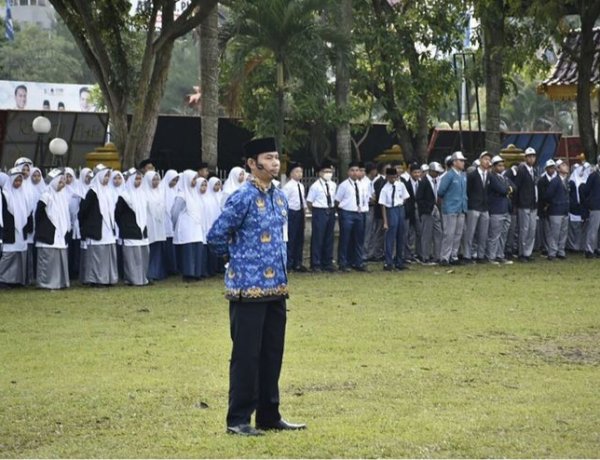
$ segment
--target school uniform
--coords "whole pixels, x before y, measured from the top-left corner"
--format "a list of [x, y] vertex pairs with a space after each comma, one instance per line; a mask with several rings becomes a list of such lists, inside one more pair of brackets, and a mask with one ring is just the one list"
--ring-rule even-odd
[[146, 199], [148, 212], [147, 219], [147, 229], [149, 248], [149, 255], [147, 276], [148, 280], [161, 280], [167, 278], [167, 273], [165, 261], [165, 251], [166, 233], [165, 228], [166, 210], [164, 198], [160, 182], [157, 187], [153, 187], [152, 182], [155, 177], [159, 174], [154, 171], [149, 171], [144, 174], [142, 185]]
[[48, 189], [40, 196], [35, 214], [35, 242], [37, 250], [37, 263], [36, 282], [38, 287], [48, 289], [57, 289], [68, 288], [70, 285], [67, 236], [71, 229], [71, 219], [69, 208], [70, 197], [65, 188], [58, 190], [59, 183], [63, 175], [56, 170], [50, 172], [49, 177], [55, 172], [55, 176], [51, 179]]
[[404, 237], [405, 245], [404, 252], [406, 259], [412, 260], [419, 256], [421, 252], [420, 248], [421, 240], [420, 236], [421, 230], [420, 217], [417, 210], [416, 194], [420, 185], [420, 180], [415, 181], [411, 176], [409, 179], [403, 182], [408, 193], [409, 193], [409, 197], [404, 203], [405, 218], [404, 233]]
[[334, 270], [333, 261], [334, 234], [335, 218], [334, 199], [337, 187], [336, 183], [330, 180], [326, 181], [322, 178], [318, 178], [310, 187], [306, 199], [307, 203], [311, 204], [312, 220], [311, 227], [311, 268], [314, 270]]
[[197, 175], [195, 171], [185, 170], [180, 179], [181, 183], [180, 192], [175, 199], [171, 212], [174, 225], [174, 233], [173, 242], [178, 250], [178, 258], [180, 271], [185, 280], [201, 280], [204, 263], [204, 245], [206, 241], [204, 232], [200, 199], [198, 189], [192, 186], [192, 182]]
[[467, 212], [465, 220], [464, 245], [464, 259], [469, 260], [478, 260], [483, 261], [486, 256], [486, 249], [488, 237], [489, 221], [490, 219], [487, 198], [488, 197], [487, 190], [489, 183], [490, 172], [478, 167], [471, 172], [467, 174]]
[[511, 223], [511, 194], [515, 192], [515, 186], [508, 178], [501, 174], [490, 172], [488, 176], [488, 185], [486, 190], [489, 216], [489, 228], [486, 252], [487, 259], [491, 261], [505, 261], [505, 256], [506, 242]]
[[27, 238], [29, 234], [33, 232], [33, 221], [30, 198], [27, 191], [21, 187], [14, 189], [14, 184], [17, 177], [23, 177], [19, 170], [13, 168], [8, 180], [3, 187], [1, 195], [2, 203], [2, 253], [0, 257], [0, 285], [12, 286], [17, 285], [26, 286], [30, 281], [28, 274], [28, 249]]
[[458, 252], [461, 242], [467, 208], [466, 177], [464, 173], [451, 167], [444, 175], [438, 189], [438, 197], [442, 198], [442, 214], [443, 230], [442, 247], [440, 257], [441, 263], [449, 263], [458, 260]]
[[[215, 188], [218, 184], [220, 187], [221, 182], [218, 177], [211, 177], [208, 181], [208, 188], [206, 193], [204, 211], [204, 217], [206, 224], [205, 228], [207, 234], [221, 214], [222, 210], [222, 191], [215, 191]], [[208, 276], [213, 276], [218, 273], [224, 273], [224, 262], [223, 258], [217, 255], [212, 248], [208, 244], [207, 258]]]
[[287, 255], [287, 264], [288, 270], [301, 270], [303, 266], [303, 254], [305, 223], [305, 214], [307, 206], [303, 184], [291, 178], [282, 188], [282, 190], [286, 197], [288, 202], [288, 228]]
[[378, 203], [381, 190], [386, 182], [385, 176], [379, 174], [371, 183], [371, 196], [374, 202], [372, 209], [373, 211], [373, 217], [371, 231], [371, 236], [367, 245], [366, 254], [367, 260], [378, 261], [383, 259], [384, 255], [384, 243], [385, 233], [383, 227], [382, 209]]
[[[42, 172], [40, 168], [30, 165], [30, 170], [29, 177], [25, 179], [23, 184], [28, 192], [30, 201], [30, 207], [33, 213], [35, 212], [40, 196], [46, 189], [46, 185], [44, 181]], [[28, 274], [28, 284], [32, 284], [35, 280], [37, 271], [37, 250], [34, 239], [35, 227], [35, 218], [33, 221], [33, 230], [27, 237], [28, 249], [27, 262], [28, 266], [27, 270]], [[42, 178], [36, 185], [33, 181], [33, 177], [34, 173], [38, 173]]]
[[545, 196], [546, 190], [550, 182], [557, 174], [556, 172], [551, 176], [545, 171], [539, 178], [537, 184], [538, 208], [538, 223], [536, 231], [536, 243], [534, 249], [539, 250], [543, 253], [547, 254], [548, 250], [548, 240], [547, 236], [549, 232], [549, 227], [550, 225], [547, 210], [549, 204]]
[[584, 181], [581, 174], [583, 170], [582, 166], [577, 166], [573, 171], [570, 177], [569, 184], [569, 221], [567, 241], [566, 246], [568, 250], [575, 251], [582, 251], [584, 246], [583, 221], [582, 215], [583, 213], [583, 208], [580, 191]]
[[538, 194], [536, 185], [538, 180], [534, 168], [530, 167], [524, 163], [518, 166], [514, 181], [516, 186], [516, 203], [518, 218], [518, 222], [519, 256], [521, 260], [530, 258], [534, 248], [537, 223], [537, 214]]
[[340, 184], [336, 191], [335, 200], [337, 203], [339, 222], [338, 263], [340, 270], [347, 270], [351, 267], [359, 269], [363, 268], [364, 264], [363, 257], [363, 251], [365, 223], [364, 213], [368, 211], [368, 204], [366, 210], [362, 207], [364, 206], [363, 195], [358, 181], [354, 181], [349, 178]]
[[392, 184], [387, 181], [381, 191], [378, 204], [384, 207], [381, 211], [386, 213], [388, 228], [386, 231], [384, 247], [385, 259], [385, 268], [389, 269], [392, 267], [403, 270], [405, 262], [404, 257], [405, 214], [404, 203], [411, 197], [402, 180], [398, 180]]
[[548, 184], [544, 194], [544, 197], [548, 204], [547, 213], [548, 226], [546, 236], [548, 247], [548, 258], [551, 260], [557, 257], [564, 258], [568, 229], [569, 195], [567, 177], [563, 177], [559, 174], [555, 174]]
[[442, 228], [442, 223], [440, 210], [437, 204], [437, 192], [439, 185], [440, 177], [433, 178], [431, 175], [427, 174], [425, 178], [421, 180], [420, 186], [417, 190], [416, 199], [419, 214], [421, 222], [421, 243], [420, 247], [421, 251], [420, 257], [423, 262], [435, 262], [439, 260], [441, 249], [441, 244], [443, 235]]
[[[519, 251], [519, 231], [517, 207], [517, 192], [511, 194], [510, 198], [510, 227], [506, 238], [505, 251], [505, 257], [510, 259], [514, 255], [518, 255]], [[517, 171], [517, 165], [513, 165], [512, 167], [507, 169], [503, 172], [503, 176], [509, 180], [515, 187], [516, 192], [516, 188], [515, 179]]]
[[598, 232], [600, 228], [600, 171], [595, 171], [590, 174], [581, 190], [583, 193], [583, 202], [589, 217], [588, 219], [585, 237], [585, 253], [587, 257], [593, 257], [598, 250]]
[[115, 205], [108, 185], [102, 185], [103, 179], [111, 174], [111, 170], [107, 168], [96, 172], [85, 198], [81, 203], [78, 216], [80, 224], [81, 234], [86, 244], [83, 279], [83, 284], [98, 285], [113, 285], [118, 283], [118, 276], [114, 213]]
[[164, 223], [166, 239], [164, 245], [165, 267], [168, 275], [174, 275], [179, 273], [175, 248], [173, 244], [174, 228], [173, 220], [171, 215], [171, 211], [173, 204], [178, 192], [178, 186], [177, 182], [173, 187], [169, 186], [173, 179], [180, 175], [174, 170], [168, 170], [165, 174], [160, 186], [163, 194], [165, 206], [165, 214]]

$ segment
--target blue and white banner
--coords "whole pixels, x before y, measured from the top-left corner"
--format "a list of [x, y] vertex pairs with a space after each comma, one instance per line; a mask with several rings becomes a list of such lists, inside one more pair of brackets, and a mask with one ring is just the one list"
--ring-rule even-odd
[[14, 41], [14, 30], [12, 18], [11, 6], [12, 0], [7, 0], [6, 5], [5, 29], [5, 38], [9, 41]]

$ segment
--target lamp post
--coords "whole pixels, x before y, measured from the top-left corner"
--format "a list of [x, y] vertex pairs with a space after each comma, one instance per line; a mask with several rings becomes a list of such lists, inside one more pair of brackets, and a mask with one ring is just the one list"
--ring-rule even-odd
[[67, 153], [68, 149], [68, 144], [64, 139], [60, 138], [55, 138], [50, 141], [49, 145], [49, 149], [53, 156], [52, 165], [54, 167], [60, 166], [64, 166], [63, 156]]
[[49, 133], [51, 129], [51, 123], [49, 119], [43, 116], [38, 116], [33, 120], [32, 125], [33, 130], [37, 135], [37, 139], [35, 152], [34, 157], [34, 164], [39, 164], [43, 166], [45, 162], [45, 148], [43, 138], [44, 135]]

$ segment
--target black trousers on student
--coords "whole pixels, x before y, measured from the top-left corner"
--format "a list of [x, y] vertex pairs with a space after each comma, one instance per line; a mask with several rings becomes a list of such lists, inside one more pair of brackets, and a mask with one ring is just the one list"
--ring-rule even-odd
[[256, 411], [255, 421], [257, 425], [268, 425], [278, 422], [281, 418], [279, 411], [279, 393], [278, 382], [281, 370], [284, 347], [286, 318], [286, 302], [284, 298], [258, 302], [246, 302], [230, 301], [230, 330], [233, 343], [230, 365], [229, 407], [227, 417], [227, 427], [250, 423], [252, 413]]

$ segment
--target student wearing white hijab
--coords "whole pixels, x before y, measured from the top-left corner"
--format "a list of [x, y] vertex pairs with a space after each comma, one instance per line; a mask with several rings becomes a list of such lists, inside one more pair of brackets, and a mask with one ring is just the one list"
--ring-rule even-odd
[[116, 284], [118, 280], [114, 210], [114, 204], [109, 187], [111, 170], [103, 165], [98, 165], [94, 171], [94, 176], [85, 198], [80, 204], [79, 217], [81, 234], [87, 246], [85, 253], [83, 278], [82, 283], [94, 286], [107, 286]]
[[[207, 233], [222, 212], [222, 205], [223, 201], [221, 188], [222, 186], [220, 179], [214, 176], [209, 179], [205, 201], [205, 214]], [[215, 274], [224, 272], [223, 260], [215, 254], [211, 247], [208, 245], [208, 259], [207, 264], [209, 276], [214, 276]]]
[[[87, 244], [86, 239], [81, 237], [81, 233], [78, 213], [80, 208], [81, 201], [85, 198], [90, 186], [93, 176], [93, 171], [88, 167], [80, 169], [78, 180], [74, 192], [73, 198], [74, 202], [71, 206], [71, 208], [76, 214], [72, 219], [73, 237], [75, 246], [77, 238], [80, 241], [78, 258], [79, 262], [77, 269], [79, 280], [82, 284], [85, 284], [84, 280], [86, 267], [85, 265], [86, 259]], [[77, 255], [70, 256], [74, 262], [77, 257]]]
[[166, 270], [168, 275], [175, 275], [179, 273], [175, 248], [173, 244], [174, 226], [171, 214], [171, 210], [175, 199], [178, 193], [178, 184], [181, 176], [176, 171], [171, 169], [166, 172], [160, 186], [164, 197], [165, 211], [166, 216], [164, 220], [166, 240], [164, 245], [165, 263]]
[[115, 211], [115, 218], [119, 231], [119, 236], [123, 241], [123, 257], [124, 279], [127, 284], [139, 286], [148, 285], [147, 275], [149, 258], [148, 223], [148, 201], [142, 185], [143, 174], [133, 167], [126, 172], [125, 189], [117, 201]]
[[185, 281], [193, 281], [198, 280], [202, 277], [203, 257], [203, 245], [206, 241], [203, 229], [202, 210], [199, 193], [197, 188], [198, 178], [197, 171], [187, 170], [182, 173], [180, 180], [181, 191], [175, 199], [171, 212], [174, 225], [174, 233], [173, 242], [177, 249], [179, 267]]
[[[29, 179], [25, 182], [27, 191], [29, 192], [30, 206], [33, 212], [35, 212], [39, 198], [46, 188], [46, 184], [44, 183], [42, 171], [37, 167], [25, 164], [20, 167], [25, 168], [29, 167]], [[37, 250], [34, 243], [35, 221], [34, 219], [34, 232], [30, 233], [27, 238], [28, 248], [28, 276], [29, 284], [35, 282], [37, 261]]]
[[223, 202], [220, 204], [223, 205], [229, 196], [240, 188], [244, 183], [246, 179], [246, 173], [244, 169], [240, 167], [233, 167], [230, 172], [227, 179], [223, 185], [222, 193], [223, 191]]
[[[114, 169], [111, 174], [111, 178], [109, 184], [109, 188], [111, 192], [112, 199], [114, 206], [116, 206], [118, 199], [123, 193], [125, 189], [125, 183], [126, 181], [122, 172], [115, 170]], [[115, 222], [116, 247], [117, 249], [117, 265], [119, 278], [122, 279], [124, 275], [123, 258], [123, 241], [119, 236], [120, 234], [118, 224]]]
[[48, 186], [46, 190], [40, 197], [35, 214], [35, 237], [37, 252], [37, 275], [36, 279], [38, 287], [48, 289], [61, 289], [70, 287], [68, 259], [68, 249], [67, 236], [71, 229], [71, 220], [69, 210], [69, 194], [65, 189], [66, 183], [62, 169], [52, 169], [46, 179]]
[[27, 234], [33, 231], [33, 221], [31, 213], [29, 194], [23, 187], [24, 178], [20, 167], [14, 167], [9, 172], [9, 179], [2, 189], [2, 228], [3, 251], [0, 260], [0, 286], [5, 288], [28, 284], [27, 243]]
[[[198, 189], [201, 208], [201, 214], [202, 228], [204, 235], [207, 235], [212, 223], [209, 219], [208, 212], [209, 201], [208, 194], [208, 180], [200, 176], [198, 176], [196, 188]], [[209, 250], [206, 241], [204, 241], [202, 251], [202, 264], [201, 277], [208, 277], [212, 275], [209, 272]]]
[[165, 260], [165, 248], [166, 238], [165, 221], [167, 218], [164, 193], [161, 187], [161, 181], [160, 174], [155, 171], [149, 171], [144, 174], [143, 183], [143, 187], [146, 197], [148, 205], [148, 219], [147, 226], [148, 230], [149, 252], [148, 279], [152, 281], [165, 279], [167, 275]]
[[69, 211], [71, 230], [67, 236], [68, 254], [69, 275], [71, 279], [77, 279], [79, 273], [81, 246], [79, 227], [77, 216], [79, 208], [79, 204], [82, 198], [79, 193], [79, 182], [73, 169], [69, 167], [64, 167], [65, 191], [69, 204]]

